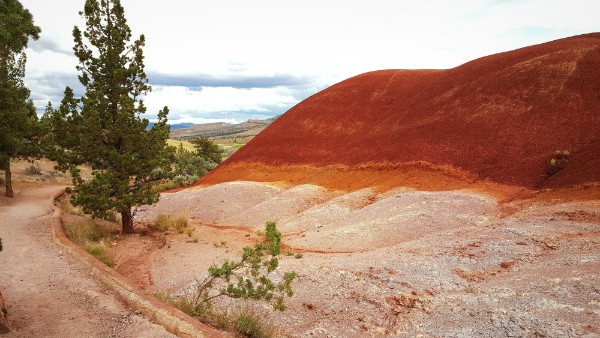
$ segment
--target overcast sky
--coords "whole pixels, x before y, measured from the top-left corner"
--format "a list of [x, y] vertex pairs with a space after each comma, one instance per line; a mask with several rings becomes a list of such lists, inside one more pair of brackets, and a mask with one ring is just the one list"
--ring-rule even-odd
[[[306, 97], [349, 77], [373, 70], [392, 69], [452, 68], [475, 58], [574, 35], [600, 31], [600, 0], [481, 0], [463, 1], [441, 0], [364, 0], [360, 1], [338, 0], [221, 0], [217, 1], [179, 0], [164, 1], [122, 0], [128, 22], [135, 37], [144, 34], [147, 42], [144, 50], [146, 70], [153, 90], [145, 99], [148, 110], [146, 117], [152, 119], [163, 106], [170, 106], [170, 123], [220, 121], [241, 122], [251, 118], [266, 118], [283, 113]], [[76, 59], [72, 53], [73, 39], [71, 33], [75, 24], [84, 30], [83, 21], [77, 13], [83, 9], [85, 0], [21, 0], [22, 4], [33, 13], [35, 23], [42, 28], [41, 39], [29, 44], [26, 81], [38, 111], [42, 111], [49, 100], [57, 107], [67, 84], [75, 89], [78, 96], [85, 92], [77, 80]]]

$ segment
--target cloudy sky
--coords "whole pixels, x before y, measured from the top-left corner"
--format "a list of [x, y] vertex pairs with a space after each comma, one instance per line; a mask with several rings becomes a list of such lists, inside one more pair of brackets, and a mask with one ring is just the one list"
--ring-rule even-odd
[[[147, 43], [144, 50], [146, 70], [153, 89], [145, 101], [150, 119], [166, 104], [171, 110], [169, 118], [172, 123], [222, 121], [241, 122], [251, 118], [266, 118], [283, 113], [301, 100], [341, 80], [372, 70], [391, 69], [451, 68], [479, 57], [574, 35], [600, 31], [600, 0], [384, 0], [357, 1], [339, 0], [223, 0], [215, 1], [193, 0], [152, 1], [140, 0], [122, 0], [128, 22], [135, 37], [144, 33]], [[26, 81], [39, 112], [50, 101], [57, 105], [67, 84], [75, 89], [79, 96], [85, 92], [78, 82], [76, 68], [77, 61], [72, 52], [73, 40], [71, 33], [74, 26], [84, 27], [78, 12], [83, 9], [85, 0], [20, 0], [32, 13], [36, 24], [42, 28], [41, 39], [29, 44]]]

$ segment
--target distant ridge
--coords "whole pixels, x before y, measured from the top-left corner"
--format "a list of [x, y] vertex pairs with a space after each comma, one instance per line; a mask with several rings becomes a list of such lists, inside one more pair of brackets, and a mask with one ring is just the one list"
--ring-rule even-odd
[[[600, 181], [600, 33], [593, 33], [554, 41], [480, 58], [449, 70], [384, 70], [362, 74], [336, 84], [306, 99], [288, 111], [225, 162], [202, 179], [198, 184], [212, 184], [234, 180], [281, 181], [290, 184], [315, 183], [338, 189], [356, 189], [368, 186], [406, 186], [440, 188], [457, 188], [456, 181], [473, 182], [485, 181], [530, 188], [561, 187]], [[569, 152], [570, 156], [565, 167], [551, 176], [546, 175], [556, 150]], [[430, 186], [432, 181], [444, 178], [446, 184]]]
[[183, 128], [171, 128], [171, 132], [170, 137], [174, 139], [185, 140], [197, 137], [208, 137], [214, 140], [222, 142], [231, 142], [236, 141], [240, 143], [245, 143], [258, 134], [278, 118], [280, 115], [269, 119], [263, 120], [251, 119], [243, 123], [235, 124], [221, 122], [217, 123], [195, 124], [191, 124]]
[[[180, 123], [178, 124], [170, 124], [170, 129], [173, 130], [185, 128], [195, 125], [192, 123]], [[154, 124], [153, 122], [149, 122], [148, 127], [146, 128], [151, 128]]]

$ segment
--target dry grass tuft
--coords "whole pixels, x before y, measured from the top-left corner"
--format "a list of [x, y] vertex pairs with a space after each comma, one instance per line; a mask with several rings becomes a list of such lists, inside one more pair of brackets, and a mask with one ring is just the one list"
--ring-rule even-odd
[[89, 219], [83, 219], [76, 222], [68, 223], [64, 225], [65, 231], [68, 237], [83, 248], [89, 253], [110, 267], [114, 266], [114, 261], [112, 255], [112, 246], [111, 244], [119, 230], [117, 225], [105, 222], [99, 222]]
[[171, 232], [173, 231], [179, 233], [183, 233], [187, 232], [190, 238], [193, 231], [188, 230], [188, 225], [189, 221], [187, 216], [183, 215], [180, 215], [174, 218], [170, 215], [161, 214], [156, 217], [155, 223], [156, 227], [166, 232]]

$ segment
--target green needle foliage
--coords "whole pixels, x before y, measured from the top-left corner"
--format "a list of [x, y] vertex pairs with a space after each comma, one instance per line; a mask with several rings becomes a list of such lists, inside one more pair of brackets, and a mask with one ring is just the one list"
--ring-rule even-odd
[[281, 233], [277, 230], [275, 222], [267, 222], [265, 232], [265, 240], [252, 247], [244, 247], [241, 259], [236, 261], [226, 260], [220, 265], [214, 265], [209, 268], [208, 275], [203, 281], [199, 282], [193, 296], [186, 305], [187, 309], [192, 309], [192, 314], [202, 314], [209, 307], [213, 299], [224, 296], [235, 298], [258, 300], [263, 300], [271, 303], [276, 310], [285, 311], [284, 297], [292, 297], [293, 293], [291, 284], [296, 277], [296, 272], [285, 272], [281, 280], [277, 283], [272, 280], [269, 275], [279, 267], [279, 256], [281, 252]]
[[33, 105], [29, 98], [30, 92], [24, 83], [26, 56], [24, 52], [30, 38], [37, 40], [41, 31], [39, 27], [34, 25], [31, 13], [17, 0], [0, 0], [0, 169], [5, 171], [6, 197], [13, 197], [12, 182], [10, 163], [11, 158], [28, 158], [38, 154], [37, 142], [38, 130], [37, 116]]
[[216, 144], [207, 137], [199, 137], [188, 140], [192, 143], [196, 150], [196, 154], [202, 158], [207, 161], [215, 164], [215, 166], [222, 162], [222, 156], [224, 151]]
[[[71, 192], [71, 203], [94, 217], [104, 217], [115, 211], [121, 214], [123, 233], [134, 233], [132, 208], [139, 205], [157, 203], [160, 194], [151, 186], [167, 177], [170, 171], [166, 143], [169, 133], [167, 122], [168, 108], [166, 107], [158, 113], [158, 121], [148, 130], [149, 120], [139, 117], [147, 111], [142, 98], [151, 90], [144, 69], [144, 58], [142, 48], [146, 43], [143, 35], [130, 43], [132, 37], [120, 0], [86, 0], [82, 16], [87, 24], [84, 33], [76, 26], [73, 31], [75, 56], [79, 59], [79, 80], [86, 89], [85, 96], [76, 99], [72, 89], [66, 87], [60, 107], [55, 111], [49, 103], [44, 119], [49, 131], [47, 135], [49, 157], [57, 161], [61, 170], [71, 172], [74, 188]], [[83, 180], [77, 165], [89, 164], [93, 171], [91, 180]]]

